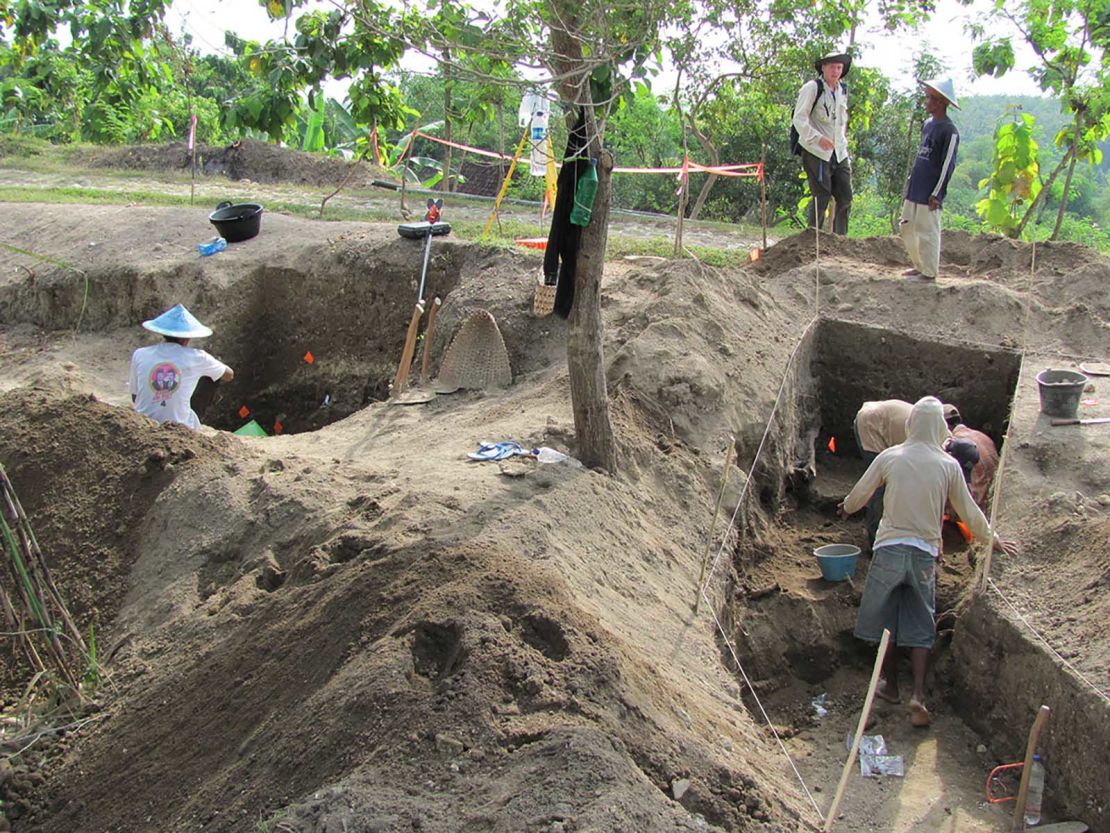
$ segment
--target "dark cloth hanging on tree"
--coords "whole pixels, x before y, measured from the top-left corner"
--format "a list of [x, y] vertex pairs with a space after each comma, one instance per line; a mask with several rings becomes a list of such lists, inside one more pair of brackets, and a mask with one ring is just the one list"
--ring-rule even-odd
[[589, 142], [586, 130], [586, 113], [583, 107], [576, 124], [570, 132], [561, 170], [558, 176], [556, 201], [552, 213], [552, 221], [544, 258], [544, 280], [547, 285], [557, 284], [553, 313], [564, 319], [568, 318], [573, 305], [578, 252], [583, 228], [570, 222], [578, 178], [590, 164], [587, 152]]

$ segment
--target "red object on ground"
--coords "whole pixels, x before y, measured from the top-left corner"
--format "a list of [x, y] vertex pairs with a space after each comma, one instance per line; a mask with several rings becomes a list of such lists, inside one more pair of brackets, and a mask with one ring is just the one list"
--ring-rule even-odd
[[306, 363], [311, 364], [315, 363], [315, 357], [310, 351], [305, 353], [303, 358]]
[[241, 418], [245, 418], [250, 415], [250, 410], [246, 406], [242, 406], [238, 412]]
[[835, 437], [830, 437], [828, 444], [828, 450], [832, 453], [836, 453], [836, 441]]
[[279, 421], [275, 421], [273, 428], [273, 434], [281, 434], [283, 430], [283, 424]]
[[514, 241], [517, 245], [538, 250], [545, 250], [547, 245], [547, 238], [521, 238]]

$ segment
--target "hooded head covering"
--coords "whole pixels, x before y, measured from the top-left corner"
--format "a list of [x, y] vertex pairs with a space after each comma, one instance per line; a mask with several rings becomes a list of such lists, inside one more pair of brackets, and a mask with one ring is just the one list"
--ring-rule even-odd
[[962, 418], [956, 406], [947, 403], [943, 405], [943, 415], [945, 422], [949, 424], [950, 426], [961, 422]]
[[927, 396], [918, 400], [913, 406], [907, 422], [907, 437], [906, 442], [923, 442], [941, 449], [947, 437], [947, 429], [944, 418], [943, 404], [934, 396]]
[[823, 65], [830, 62], [839, 62], [843, 64], [843, 69], [841, 79], [845, 78], [848, 76], [852, 63], [852, 57], [848, 54], [844, 52], [831, 52], [818, 59], [814, 65], [816, 71], [821, 74]]
[[945, 449], [960, 465], [964, 475], [965, 481], [970, 482], [971, 475], [974, 468], [980, 461], [980, 451], [973, 441], [961, 439], [952, 439], [947, 442]]
[[940, 95], [949, 102], [953, 108], [960, 109], [954, 89], [954, 85], [951, 79], [944, 79], [922, 80], [918, 82], [923, 86], [932, 90]]
[[149, 331], [165, 336], [177, 338], [202, 338], [212, 335], [212, 330], [204, 325], [181, 304], [177, 304], [157, 317], [143, 322], [142, 326]]

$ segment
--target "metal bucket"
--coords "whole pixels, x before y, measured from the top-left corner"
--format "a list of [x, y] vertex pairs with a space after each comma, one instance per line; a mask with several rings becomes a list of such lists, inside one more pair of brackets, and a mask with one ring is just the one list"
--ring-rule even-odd
[[1050, 417], [1065, 418], [1076, 418], [1083, 391], [1089, 381], [1087, 376], [1077, 371], [1046, 369], [1036, 376], [1039, 391], [1041, 412]]

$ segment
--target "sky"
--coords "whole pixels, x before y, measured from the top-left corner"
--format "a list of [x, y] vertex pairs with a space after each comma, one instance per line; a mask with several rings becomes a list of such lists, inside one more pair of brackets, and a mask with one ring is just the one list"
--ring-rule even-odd
[[[982, 19], [991, 0], [977, 0], [968, 8], [953, 0], [938, 0], [936, 12], [931, 21], [914, 34], [891, 35], [880, 31], [863, 31], [856, 39], [864, 48], [856, 64], [882, 67], [900, 89], [909, 90], [914, 85], [909, 73], [913, 54], [925, 47], [948, 68], [958, 96], [1000, 94], [1039, 94], [1039, 90], [1022, 68], [1032, 66], [1036, 59], [1030, 49], [1018, 50], [1016, 68], [1000, 79], [986, 77], [973, 80], [971, 76], [972, 40], [965, 34], [964, 23], [969, 19]], [[264, 8], [247, 0], [173, 0], [168, 22], [173, 32], [189, 31], [196, 49], [206, 53], [224, 52], [224, 30], [230, 29], [242, 37], [260, 41], [281, 37], [285, 25], [269, 21]], [[345, 96], [346, 84], [335, 81], [325, 89], [328, 94], [341, 99]], [[429, 69], [427, 60], [405, 58], [407, 67], [418, 71]], [[668, 82], [664, 72], [660, 83], [667, 94], [673, 86], [673, 74]]]

